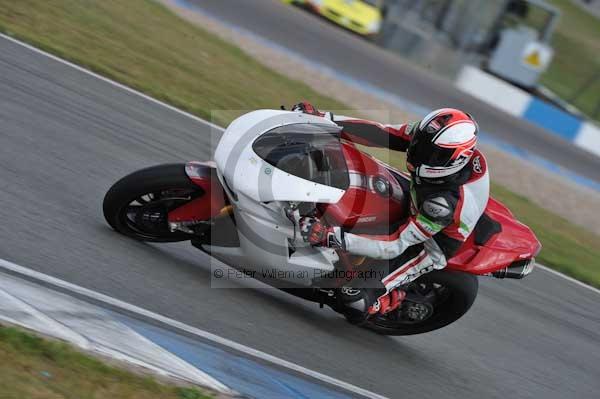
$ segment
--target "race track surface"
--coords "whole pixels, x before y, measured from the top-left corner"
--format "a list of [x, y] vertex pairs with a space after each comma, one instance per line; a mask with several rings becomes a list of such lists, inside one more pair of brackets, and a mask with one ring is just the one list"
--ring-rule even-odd
[[380, 336], [351, 326], [333, 312], [273, 290], [229, 289], [210, 289], [209, 258], [186, 244], [150, 245], [129, 240], [112, 231], [103, 220], [100, 206], [104, 193], [114, 181], [133, 170], [158, 163], [208, 158], [209, 128], [199, 122], [0, 38], [0, 257], [123, 300], [392, 398], [458, 397], [463, 398], [596, 398], [600, 389], [600, 327], [599, 294], [539, 270], [523, 281], [505, 281], [481, 279], [480, 294], [472, 310], [461, 321], [440, 331], [420, 336], [394, 338]]
[[544, 130], [527, 122], [508, 115], [495, 108], [459, 91], [448, 81], [444, 80], [417, 66], [413, 65], [365, 40], [303, 10], [283, 4], [280, 0], [247, 0], [234, 2], [219, 0], [182, 0], [179, 4], [190, 4], [221, 20], [254, 33], [305, 57], [349, 76], [390, 92], [431, 109], [450, 106], [465, 109], [476, 117], [483, 131], [544, 158], [591, 179], [600, 181], [600, 158], [563, 141]]

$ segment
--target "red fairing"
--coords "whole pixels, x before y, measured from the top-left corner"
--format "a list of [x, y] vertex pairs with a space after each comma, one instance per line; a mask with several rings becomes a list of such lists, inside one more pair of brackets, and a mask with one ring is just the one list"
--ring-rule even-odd
[[355, 228], [361, 228], [380, 227], [393, 221], [400, 220], [408, 216], [405, 198], [405, 194], [395, 178], [384, 164], [361, 152], [351, 144], [343, 142], [342, 147], [350, 176], [350, 186], [340, 201], [334, 204], [322, 205], [320, 209], [326, 219], [333, 225], [342, 226], [348, 229]]
[[207, 162], [190, 162], [186, 164], [186, 173], [192, 182], [204, 190], [204, 195], [181, 206], [172, 211], [168, 215], [168, 222], [194, 222], [207, 220], [219, 214], [226, 204], [226, 198], [222, 187], [216, 175], [216, 170], [214, 164]]
[[[343, 150], [350, 176], [350, 186], [339, 202], [335, 204], [321, 205], [320, 209], [328, 223], [344, 227], [349, 230], [354, 229], [381, 227], [393, 221], [406, 221], [409, 215], [409, 191], [403, 192], [402, 188], [390, 171], [392, 168], [363, 153], [351, 144], [343, 142]], [[448, 268], [480, 275], [491, 273], [507, 267], [516, 261], [532, 259], [540, 252], [541, 245], [530, 228], [519, 222], [505, 206], [491, 197], [485, 211], [491, 218], [501, 224], [502, 231], [494, 235], [482, 246], [475, 245], [473, 233], [453, 257], [448, 262]], [[387, 181], [390, 185], [392, 195], [383, 196], [376, 191], [373, 182], [378, 178]], [[376, 237], [370, 234], [371, 238], [392, 239], [397, 237]], [[405, 176], [407, 180], [407, 185], [410, 177]]]
[[494, 235], [484, 246], [479, 246], [474, 243], [474, 235], [472, 234], [463, 245], [455, 256], [448, 261], [448, 268], [481, 275], [493, 272], [508, 266], [512, 263], [521, 260], [531, 259], [537, 255], [541, 249], [541, 245], [530, 228], [519, 222], [505, 206], [491, 197], [485, 211], [492, 219], [502, 224], [502, 231]]

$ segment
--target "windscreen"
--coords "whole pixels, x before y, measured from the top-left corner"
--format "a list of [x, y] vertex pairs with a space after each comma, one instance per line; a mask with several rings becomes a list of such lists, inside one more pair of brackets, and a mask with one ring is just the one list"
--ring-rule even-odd
[[349, 176], [340, 141], [340, 129], [335, 126], [303, 123], [288, 125], [276, 128], [258, 137], [253, 145], [254, 152], [271, 165], [290, 174], [310, 181], [345, 190], [349, 184]]

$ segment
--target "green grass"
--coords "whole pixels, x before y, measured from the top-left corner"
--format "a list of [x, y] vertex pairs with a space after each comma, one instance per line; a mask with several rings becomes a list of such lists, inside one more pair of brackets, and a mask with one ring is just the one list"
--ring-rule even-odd
[[538, 261], [559, 271], [592, 285], [600, 287], [600, 240], [598, 236], [592, 234], [561, 217], [545, 210], [534, 204], [526, 198], [518, 195], [497, 184], [492, 184], [492, 195], [510, 208], [518, 219], [532, 228], [543, 245], [543, 249], [538, 257]]
[[44, 339], [16, 328], [0, 326], [0, 398], [5, 399], [105, 399], [207, 399], [211, 397], [195, 389], [172, 386], [160, 383], [149, 377], [141, 376], [106, 364], [93, 357], [87, 355], [62, 342]]
[[320, 95], [305, 85], [288, 79], [263, 66], [237, 48], [183, 21], [156, 2], [147, 0], [17, 0], [0, 0], [0, 30], [30, 42], [37, 46], [174, 105], [220, 124], [225, 124], [243, 111], [219, 112], [219, 110], [250, 110], [260, 108], [277, 108], [282, 104], [292, 104], [303, 98], [309, 98], [325, 108], [338, 109], [343, 108], [340, 103]]
[[555, 56], [549, 68], [542, 77], [541, 83], [555, 92], [565, 100], [571, 100], [575, 95], [579, 95], [574, 104], [587, 115], [600, 119], [600, 115], [593, 115], [600, 105], [600, 76], [593, 84], [588, 86], [580, 94], [579, 90], [597, 73], [600, 73], [600, 19], [586, 12], [569, 0], [550, 0], [549, 2], [561, 9], [561, 18], [552, 40], [552, 44], [555, 50]]
[[[273, 108], [281, 104], [291, 104], [301, 99], [309, 99], [323, 109], [348, 109], [348, 107], [332, 99], [318, 94], [305, 85], [287, 78], [270, 70], [235, 47], [182, 20], [157, 3], [147, 0], [44, 0], [0, 0], [0, 29], [30, 43], [112, 78], [202, 117], [210, 118], [214, 110], [250, 110], [264, 107]], [[539, 259], [549, 266], [600, 287], [600, 238], [543, 209], [495, 184], [493, 192], [496, 197], [507, 204], [521, 220], [533, 227], [544, 247]], [[587, 40], [587, 45], [595, 48], [594, 57], [600, 46], [593, 38], [597, 38], [595, 20], [583, 19], [574, 23], [572, 33], [561, 24], [561, 34], [571, 40]], [[217, 113], [216, 123], [227, 124], [239, 111]], [[380, 150], [377, 155], [388, 159], [389, 154]], [[391, 160], [400, 163], [402, 158], [393, 156]], [[563, 24], [570, 20], [565, 18]]]

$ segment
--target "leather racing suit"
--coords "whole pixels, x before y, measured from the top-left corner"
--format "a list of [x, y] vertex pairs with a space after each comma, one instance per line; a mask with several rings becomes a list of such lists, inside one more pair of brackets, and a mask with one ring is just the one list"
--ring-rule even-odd
[[[356, 255], [362, 255], [377, 259], [396, 259], [390, 265], [390, 272], [382, 281], [387, 292], [412, 281], [427, 272], [445, 267], [448, 259], [452, 257], [471, 233], [486, 207], [489, 197], [489, 175], [485, 158], [480, 151], [476, 150], [469, 163], [453, 177], [436, 183], [422, 181], [417, 177], [411, 178], [410, 201], [410, 216], [407, 222], [390, 235], [374, 237], [345, 233], [340, 229], [335, 233], [345, 250]], [[351, 142], [368, 146], [383, 147], [398, 151], [407, 151], [411, 138], [411, 131], [416, 124], [387, 125], [365, 120], [329, 114], [334, 122], [343, 128], [342, 138]], [[405, 252], [409, 247], [413, 247], [412, 251]]]

